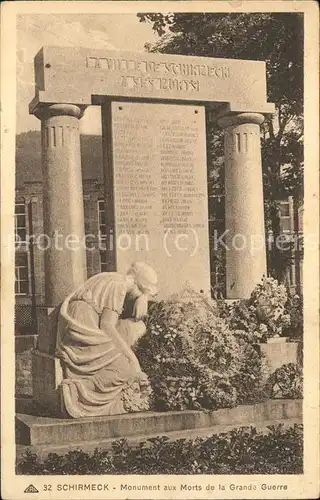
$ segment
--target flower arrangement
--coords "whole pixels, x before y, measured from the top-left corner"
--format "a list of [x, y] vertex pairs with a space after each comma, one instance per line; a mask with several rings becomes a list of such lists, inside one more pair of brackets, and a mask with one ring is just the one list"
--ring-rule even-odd
[[278, 284], [277, 280], [270, 277], [263, 277], [260, 283], [254, 288], [249, 299], [245, 299], [232, 303], [230, 306], [223, 301], [219, 301], [219, 307], [221, 314], [225, 319], [231, 329], [235, 331], [236, 336], [241, 337], [250, 343], [257, 343], [264, 342], [273, 337], [280, 337], [284, 331], [288, 331], [291, 324], [291, 318], [287, 309], [288, 297], [286, 289], [284, 285]]
[[285, 398], [294, 399], [303, 397], [303, 379], [302, 368], [298, 364], [292, 363], [288, 363], [278, 368], [269, 378], [267, 386], [270, 398]]
[[283, 327], [290, 325], [290, 316], [285, 313], [285, 307], [288, 297], [286, 289], [284, 285], [278, 283], [278, 281], [270, 277], [263, 277], [261, 282], [254, 289], [251, 295], [250, 300], [251, 304], [255, 307], [258, 319], [266, 326], [266, 330], [268, 337], [279, 337], [282, 333]]
[[126, 412], [133, 412], [148, 411], [150, 408], [150, 401], [152, 397], [152, 391], [150, 383], [148, 377], [144, 372], [139, 373], [133, 378], [129, 380], [126, 387], [122, 390], [121, 397], [124, 408]]
[[225, 320], [230, 328], [234, 333], [240, 343], [251, 343], [262, 342], [266, 338], [268, 331], [266, 325], [260, 323], [256, 313], [256, 307], [247, 300], [243, 299], [229, 304], [224, 301], [219, 301], [220, 314]]
[[[262, 360], [258, 352], [248, 349], [248, 341], [236, 335], [223, 318], [219, 316], [219, 310], [215, 302], [189, 288], [178, 295], [172, 296], [169, 300], [156, 303], [151, 308], [147, 323], [147, 332], [137, 343], [135, 351], [142, 368], [148, 375], [153, 391], [153, 408], [159, 411], [193, 409], [214, 409], [229, 407], [261, 397], [261, 374]], [[243, 375], [247, 367], [253, 370], [244, 383]]]
[[267, 398], [268, 394], [265, 388], [265, 381], [270, 374], [270, 370], [266, 360], [262, 352], [253, 345], [245, 341], [241, 341], [241, 337], [239, 337], [239, 346], [238, 348], [239, 364], [231, 377], [231, 382], [237, 391], [237, 400], [238, 404], [252, 404]]
[[[263, 278], [253, 291], [249, 299], [229, 303], [225, 301], [214, 301], [188, 287], [181, 293], [173, 296], [167, 300], [152, 304], [147, 322], [147, 330], [144, 336], [140, 338], [134, 349], [144, 371], [148, 376], [153, 391], [151, 401], [152, 408], [159, 411], [194, 409], [216, 409], [257, 402], [269, 397], [277, 397], [276, 392], [265, 386], [265, 382], [270, 376], [270, 370], [258, 344], [279, 336], [288, 331], [293, 318], [297, 318], [297, 308], [288, 297], [285, 287], [272, 278]], [[297, 397], [301, 394], [300, 389], [290, 389], [291, 393]], [[283, 373], [283, 377], [291, 380], [289, 374]]]

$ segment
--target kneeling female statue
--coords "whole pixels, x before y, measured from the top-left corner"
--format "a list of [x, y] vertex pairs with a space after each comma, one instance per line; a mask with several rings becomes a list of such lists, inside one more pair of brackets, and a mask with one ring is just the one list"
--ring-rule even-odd
[[[90, 416], [123, 414], [132, 411], [144, 411], [149, 409], [149, 400], [150, 388], [147, 377], [141, 370], [138, 359], [131, 348], [135, 341], [146, 331], [142, 319], [147, 313], [148, 299], [157, 294], [157, 275], [151, 267], [142, 262], [134, 262], [126, 275], [113, 272], [100, 273], [90, 278], [64, 301], [60, 309], [56, 350], [56, 355], [61, 361], [64, 376], [61, 387], [64, 408], [68, 415], [74, 418]], [[129, 317], [125, 318], [124, 310], [132, 305]]]

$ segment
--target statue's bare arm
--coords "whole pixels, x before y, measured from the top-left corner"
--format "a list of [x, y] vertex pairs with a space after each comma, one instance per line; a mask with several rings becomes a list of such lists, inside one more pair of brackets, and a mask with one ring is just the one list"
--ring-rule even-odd
[[119, 317], [118, 312], [105, 308], [102, 313], [100, 321], [100, 326], [101, 330], [105, 331], [109, 335], [110, 335], [116, 346], [127, 356], [129, 360], [133, 362], [137, 371], [141, 371], [140, 365], [138, 360], [134, 353], [127, 344], [122, 338], [116, 327]]

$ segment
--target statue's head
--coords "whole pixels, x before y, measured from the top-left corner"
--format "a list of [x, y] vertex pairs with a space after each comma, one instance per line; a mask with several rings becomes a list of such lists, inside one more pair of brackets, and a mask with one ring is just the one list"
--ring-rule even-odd
[[157, 275], [153, 268], [144, 262], [140, 261], [135, 261], [137, 262], [133, 262], [127, 274], [133, 277], [134, 282], [137, 288], [139, 293], [138, 295], [142, 294], [147, 296], [152, 297], [156, 295], [158, 291], [157, 285], [158, 281]]

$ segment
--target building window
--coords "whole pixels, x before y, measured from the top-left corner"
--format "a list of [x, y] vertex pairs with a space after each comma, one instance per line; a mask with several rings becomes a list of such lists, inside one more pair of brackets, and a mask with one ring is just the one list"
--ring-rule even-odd
[[21, 252], [15, 254], [15, 294], [20, 295], [25, 295], [29, 293], [29, 288], [28, 265], [28, 256], [27, 252]]
[[26, 224], [26, 207], [25, 203], [16, 203], [15, 206], [15, 241], [18, 242], [26, 242], [27, 231]]
[[105, 237], [106, 233], [106, 229], [105, 210], [105, 201], [103, 200], [98, 200], [98, 220], [99, 234], [100, 238]]
[[100, 259], [100, 272], [108, 272], [107, 253], [105, 249], [106, 239], [106, 230], [105, 207], [105, 200], [101, 198], [98, 202], [98, 219], [99, 237]]
[[281, 232], [286, 233], [291, 231], [291, 220], [290, 205], [289, 201], [283, 201], [279, 202], [279, 208], [280, 228]]
[[289, 201], [282, 201], [279, 203], [280, 217], [289, 217], [290, 215], [290, 210]]
[[100, 250], [100, 272], [106, 272], [108, 271], [107, 256], [107, 252], [102, 250], [101, 252]]
[[90, 210], [90, 196], [85, 194], [83, 195], [84, 215], [84, 225], [85, 235], [87, 235], [91, 233], [91, 229]]
[[208, 200], [208, 208], [209, 222], [222, 223], [223, 225], [225, 218], [225, 200], [223, 195], [209, 195]]

